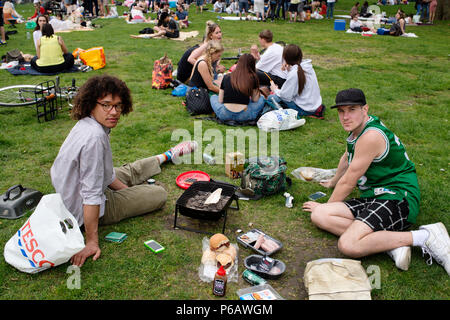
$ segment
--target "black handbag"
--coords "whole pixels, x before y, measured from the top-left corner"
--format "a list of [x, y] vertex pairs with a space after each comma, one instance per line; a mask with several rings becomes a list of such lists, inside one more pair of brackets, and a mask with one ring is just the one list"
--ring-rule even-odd
[[210, 114], [214, 112], [211, 106], [209, 94], [208, 89], [204, 88], [198, 88], [194, 87], [189, 89], [186, 93], [186, 108], [188, 112], [192, 115], [205, 114]]

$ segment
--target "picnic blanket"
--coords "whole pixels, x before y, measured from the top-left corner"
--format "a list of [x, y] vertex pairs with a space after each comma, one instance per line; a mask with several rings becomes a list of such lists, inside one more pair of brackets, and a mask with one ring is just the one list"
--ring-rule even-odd
[[[168, 39], [179, 41], [184, 41], [189, 38], [195, 37], [200, 33], [197, 31], [193, 31], [189, 32], [179, 32], [179, 37], [177, 38], [170, 38]], [[150, 39], [148, 36], [147, 34], [142, 34], [138, 35], [133, 35], [133, 37], [141, 38], [146, 39]], [[167, 39], [167, 37], [163, 36], [159, 36], [161, 37], [152, 37], [151, 39]]]
[[57, 33], [69, 33], [75, 31], [91, 31], [95, 30], [94, 28], [84, 27], [79, 27], [81, 28], [67, 30], [63, 30], [55, 31], [55, 35]]
[[[18, 65], [14, 67], [5, 70], [9, 71], [12, 75], [30, 75], [42, 76], [56, 75], [60, 73], [43, 73], [39, 72], [32, 68], [30, 64], [25, 64], [23, 65]], [[79, 72], [80, 70], [75, 66], [74, 66], [70, 69], [68, 69], [61, 72], [62, 73], [68, 73]]]

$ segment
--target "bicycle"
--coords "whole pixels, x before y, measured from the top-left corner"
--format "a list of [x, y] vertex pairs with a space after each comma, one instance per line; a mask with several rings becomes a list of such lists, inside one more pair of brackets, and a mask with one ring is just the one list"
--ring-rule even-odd
[[0, 107], [11, 107], [32, 106], [37, 104], [44, 99], [48, 101], [57, 98], [67, 101], [70, 108], [73, 106], [72, 101], [78, 91], [78, 87], [75, 85], [76, 79], [72, 79], [72, 83], [71, 86], [65, 87], [60, 87], [60, 79], [58, 75], [55, 80], [46, 81], [37, 85], [18, 85], [8, 86], [0, 88]]
[[68, 87], [60, 87], [60, 79], [58, 75], [55, 80], [49, 80], [36, 85], [16, 85], [0, 88], [0, 107], [7, 107], [36, 106], [36, 112], [38, 123], [43, 117], [45, 121], [55, 120], [58, 110], [62, 110], [62, 101], [65, 100], [69, 106], [70, 110], [73, 106], [72, 101], [78, 90], [78, 88], [75, 84], [76, 79], [72, 79], [72, 85]]

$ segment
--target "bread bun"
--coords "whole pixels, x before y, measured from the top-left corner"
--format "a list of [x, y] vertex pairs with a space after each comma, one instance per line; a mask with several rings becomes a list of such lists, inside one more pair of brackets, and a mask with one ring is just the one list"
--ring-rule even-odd
[[207, 265], [215, 265], [216, 263], [216, 255], [215, 253], [208, 249], [204, 251], [203, 255], [201, 260], [202, 264]]
[[237, 253], [236, 248], [233, 246], [231, 245], [223, 251], [222, 250], [222, 254], [226, 254], [230, 256], [232, 261], [235, 261]]
[[315, 172], [316, 171], [312, 168], [305, 168], [305, 169], [300, 171], [300, 175], [307, 181], [311, 181], [313, 179]]
[[228, 248], [230, 245], [229, 239], [224, 235], [220, 233], [213, 235], [210, 239], [209, 244], [210, 242], [210, 249], [215, 252], [221, 252]]
[[217, 266], [219, 269], [221, 265], [225, 269], [227, 269], [233, 266], [234, 262], [229, 255], [222, 253], [221, 253], [216, 256]]

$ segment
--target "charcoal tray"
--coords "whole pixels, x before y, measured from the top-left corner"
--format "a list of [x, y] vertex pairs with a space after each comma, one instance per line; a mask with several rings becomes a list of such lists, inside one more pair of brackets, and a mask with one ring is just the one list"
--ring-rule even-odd
[[[224, 232], [228, 208], [239, 210], [238, 198], [235, 194], [237, 187], [231, 184], [210, 180], [212, 181], [196, 181], [180, 196], [176, 203], [175, 210], [174, 228], [180, 228], [192, 231], [206, 233], [210, 234], [210, 233], [178, 226], [177, 225], [177, 216], [179, 212], [182, 215], [196, 219], [216, 221], [223, 217], [225, 218], [222, 233]], [[218, 208], [215, 210], [205, 210], [189, 208], [187, 205], [189, 199], [197, 195], [200, 191], [213, 193], [217, 188], [222, 188], [222, 192], [221, 197], [225, 197], [229, 196], [230, 198], [223, 206]], [[236, 200], [236, 207], [231, 207], [232, 200]]]

